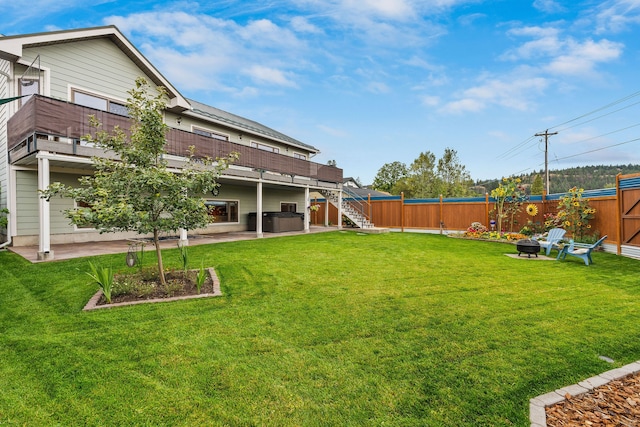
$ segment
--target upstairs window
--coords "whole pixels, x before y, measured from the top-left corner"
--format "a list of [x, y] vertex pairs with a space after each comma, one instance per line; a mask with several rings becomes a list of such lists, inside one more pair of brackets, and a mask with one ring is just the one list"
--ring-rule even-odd
[[253, 141], [251, 141], [251, 147], [266, 151], [267, 151], [278, 154], [280, 152], [279, 148], [260, 143]]
[[128, 111], [126, 105], [122, 103], [108, 99], [103, 97], [74, 90], [72, 94], [74, 103], [87, 107], [109, 112], [124, 116], [128, 116]]
[[20, 99], [20, 104], [23, 105], [31, 98], [31, 95], [38, 94], [40, 93], [40, 81], [38, 77], [38, 79], [26, 78], [19, 78], [19, 96], [27, 96]]
[[228, 141], [229, 139], [228, 135], [225, 135], [208, 130], [200, 128], [194, 127], [193, 129], [193, 133], [211, 138], [224, 141]]
[[307, 160], [307, 156], [306, 155], [295, 152], [294, 151], [293, 156], [294, 158], [302, 160]]

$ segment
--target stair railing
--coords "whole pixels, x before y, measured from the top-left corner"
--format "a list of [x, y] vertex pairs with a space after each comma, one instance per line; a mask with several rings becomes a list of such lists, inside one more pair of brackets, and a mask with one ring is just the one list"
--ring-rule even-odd
[[370, 222], [371, 214], [371, 205], [368, 200], [368, 199], [361, 196], [352, 191], [347, 187], [343, 185], [343, 201], [347, 203], [355, 212], [362, 216], [364, 221], [360, 224], [361, 229], [365, 227], [364, 220], [368, 223]]

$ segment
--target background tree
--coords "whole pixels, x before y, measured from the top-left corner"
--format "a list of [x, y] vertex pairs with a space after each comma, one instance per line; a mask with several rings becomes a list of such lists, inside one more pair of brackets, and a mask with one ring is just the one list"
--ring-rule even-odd
[[408, 176], [406, 179], [407, 189], [405, 196], [413, 198], [424, 198], [435, 197], [433, 193], [437, 193], [437, 187], [435, 167], [436, 163], [436, 156], [428, 150], [417, 157], [409, 168]]
[[404, 163], [397, 161], [384, 164], [378, 171], [373, 182], [373, 189], [394, 194], [399, 194], [400, 192], [394, 192], [394, 188], [397, 182], [407, 177], [408, 171], [407, 167]]
[[536, 175], [531, 186], [530, 194], [533, 195], [542, 195], [544, 191], [544, 187], [543, 182], [541, 175], [537, 174]]
[[144, 79], [137, 79], [135, 88], [129, 91], [130, 96], [127, 105], [131, 119], [130, 138], [121, 128], [116, 128], [110, 133], [103, 131], [94, 116], [89, 120], [96, 130], [94, 136], [88, 135], [87, 139], [99, 147], [117, 153], [119, 161], [97, 157], [93, 159], [96, 169], [93, 175], [80, 178], [80, 187], [71, 187], [58, 183], [52, 183], [42, 196], [48, 199], [54, 195], [73, 198], [81, 207], [65, 211], [65, 216], [78, 226], [91, 225], [102, 232], [134, 231], [140, 234], [152, 234], [158, 261], [158, 274], [162, 285], [166, 284], [159, 239], [162, 232], [176, 232], [179, 228], [191, 230], [206, 226], [211, 221], [202, 196], [218, 186], [216, 180], [229, 163], [238, 158], [235, 153], [213, 162], [208, 159], [197, 161], [191, 148], [188, 160], [181, 171], [177, 173], [170, 171], [164, 158], [167, 126], [163, 120], [163, 112], [166, 106], [165, 89], [160, 87], [156, 96], [150, 95], [150, 87]]
[[436, 197], [440, 195], [444, 197], [463, 197], [471, 195], [471, 188], [473, 185], [470, 175], [465, 166], [460, 163], [456, 150], [447, 147], [442, 157], [438, 160], [437, 171], [438, 182], [439, 186]]

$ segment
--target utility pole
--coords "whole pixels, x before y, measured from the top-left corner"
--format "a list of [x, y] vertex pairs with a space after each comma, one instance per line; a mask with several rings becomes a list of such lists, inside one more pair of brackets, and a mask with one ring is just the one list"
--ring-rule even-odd
[[538, 133], [534, 135], [537, 136], [544, 136], [545, 138], [545, 191], [548, 196], [549, 193], [550, 183], [549, 179], [548, 158], [548, 137], [554, 135], [558, 134], [558, 132], [549, 133], [547, 128], [544, 133]]

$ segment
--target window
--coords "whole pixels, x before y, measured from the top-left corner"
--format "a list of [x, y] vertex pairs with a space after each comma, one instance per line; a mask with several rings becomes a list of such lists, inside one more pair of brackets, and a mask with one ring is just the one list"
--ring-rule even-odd
[[124, 116], [128, 116], [128, 110], [125, 104], [110, 100], [106, 98], [74, 90], [72, 94], [74, 103], [87, 107], [101, 110]]
[[229, 139], [228, 135], [226, 135], [220, 134], [215, 132], [200, 128], [194, 127], [193, 129], [193, 133], [204, 136], [224, 141], [228, 141]]
[[20, 99], [20, 105], [24, 105], [32, 96], [30, 95], [39, 94], [40, 90], [40, 81], [38, 78], [34, 79], [28, 78], [19, 78], [19, 96], [27, 95], [27, 97]]
[[228, 201], [208, 200], [204, 202], [209, 211], [209, 215], [213, 223], [223, 223], [238, 222], [238, 201]]
[[307, 156], [306, 155], [294, 152], [293, 155], [294, 158], [302, 160], [307, 160]]
[[268, 145], [252, 141], [251, 143], [251, 147], [266, 151], [272, 152], [275, 153], [279, 153], [279, 148], [270, 146]]
[[[95, 226], [92, 224], [86, 224], [84, 225], [75, 225], [75, 229], [78, 230], [94, 230]], [[83, 208], [91, 208], [91, 205], [85, 202], [75, 202], [75, 207], [76, 209]]]
[[281, 212], [297, 212], [297, 203], [287, 202], [282, 202], [281, 205]]

